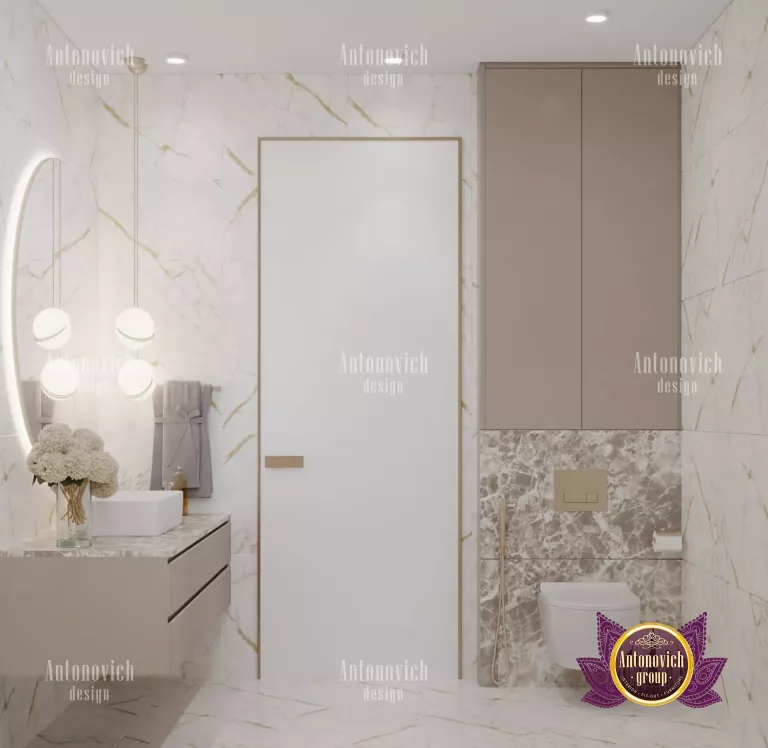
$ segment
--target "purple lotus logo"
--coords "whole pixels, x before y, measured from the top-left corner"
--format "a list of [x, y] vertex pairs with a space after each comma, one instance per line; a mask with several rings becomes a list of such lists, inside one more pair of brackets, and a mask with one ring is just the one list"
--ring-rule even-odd
[[591, 689], [581, 701], [604, 709], [618, 706], [626, 700], [645, 706], [660, 706], [676, 700], [692, 708], [701, 708], [721, 702], [720, 696], [712, 690], [726, 663], [726, 658], [705, 658], [707, 613], [703, 613], [677, 630], [667, 625], [656, 623], [644, 623], [627, 630], [598, 612], [597, 616], [598, 658], [578, 658], [579, 665]]

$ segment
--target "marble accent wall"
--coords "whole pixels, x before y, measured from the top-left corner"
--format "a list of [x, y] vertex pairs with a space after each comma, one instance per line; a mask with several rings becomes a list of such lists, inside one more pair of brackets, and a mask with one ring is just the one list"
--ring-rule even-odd
[[[141, 134], [140, 303], [155, 317], [157, 338], [142, 354], [155, 365], [158, 379], [198, 379], [221, 388], [215, 395], [211, 416], [214, 498], [192, 501], [192, 510], [231, 513], [233, 530], [232, 605], [223, 630], [207, 652], [207, 663], [190, 663], [184, 672], [197, 679], [232, 682], [252, 680], [256, 672], [257, 609], [257, 507], [255, 489], [257, 441], [258, 308], [257, 304], [258, 144], [259, 136], [461, 136], [463, 140], [463, 212], [464, 548], [464, 676], [473, 679], [477, 652], [476, 541], [477, 502], [475, 297], [476, 293], [476, 189], [475, 82], [472, 75], [407, 75], [402, 88], [367, 87], [361, 75], [152, 75], [152, 70], [140, 80]], [[103, 319], [102, 354], [108, 358], [120, 355], [111, 327], [116, 316], [131, 300], [132, 212], [131, 153], [132, 78], [125, 76], [101, 92], [98, 116], [98, 145], [94, 162], [100, 253], [101, 315]], [[134, 404], [112, 391], [102, 397], [100, 428], [110, 449], [123, 466], [123, 484], [147, 487], [150, 472], [153, 419], [150, 402]]]
[[[69, 87], [67, 81], [70, 70], [47, 65], [48, 49], [62, 49], [68, 41], [34, 0], [4, 0], [0, 7], [0, 240], [4, 241], [12, 200], [22, 173], [39, 151], [56, 151], [83, 184], [89, 184], [89, 165], [95, 149], [94, 121], [96, 97], [93, 90], [85, 87]], [[54, 504], [53, 494], [46, 488], [32, 486], [14, 424], [10, 418], [4, 376], [0, 369], [0, 547], [36, 535], [50, 526]], [[4, 678], [0, 674], [0, 748], [21, 748], [69, 704], [67, 688], [41, 679]], [[71, 280], [77, 278], [84, 267], [92, 267], [95, 262], [95, 230], [67, 250], [65, 266]], [[44, 267], [39, 278], [30, 278], [24, 294], [49, 293], [43, 290], [50, 278]], [[97, 299], [97, 290], [91, 286], [85, 292]], [[93, 216], [81, 216], [87, 225]]]
[[705, 49], [717, 44], [722, 50], [722, 63], [708, 68], [691, 68], [699, 83], [683, 93], [683, 148], [682, 331], [683, 355], [720, 354], [723, 372], [695, 379], [698, 391], [683, 399], [683, 436], [684, 613], [687, 618], [704, 610], [709, 612], [708, 653], [730, 658], [718, 685], [730, 725], [741, 732], [744, 747], [768, 745], [768, 634], [768, 405], [765, 394], [768, 383], [768, 306], [768, 187], [768, 0], [733, 0], [699, 42]]
[[[681, 515], [680, 433], [668, 431], [484, 431], [480, 437], [479, 555], [480, 603], [480, 648], [478, 672], [481, 685], [492, 685], [491, 668], [498, 617], [499, 577], [499, 508], [502, 501], [506, 503], [505, 576], [507, 646], [510, 658], [509, 685], [582, 685], [580, 673], [563, 669], [550, 663], [541, 629], [537, 599], [542, 581], [625, 581], [640, 599], [643, 619], [680, 624], [682, 562], [675, 556], [662, 556], [652, 550], [653, 531], [679, 531]], [[608, 511], [604, 513], [554, 511], [554, 469], [604, 468], [608, 474]]]

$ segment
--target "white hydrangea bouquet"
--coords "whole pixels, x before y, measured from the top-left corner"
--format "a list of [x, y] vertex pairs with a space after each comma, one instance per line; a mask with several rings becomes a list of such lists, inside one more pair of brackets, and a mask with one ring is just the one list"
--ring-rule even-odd
[[83, 504], [83, 498], [89, 488], [94, 497], [108, 498], [118, 490], [118, 465], [115, 459], [103, 450], [104, 442], [100, 436], [88, 429], [77, 429], [73, 432], [69, 427], [63, 424], [52, 424], [44, 427], [28, 457], [28, 467], [33, 476], [33, 483], [47, 484], [65, 497], [67, 505], [65, 513], [68, 524], [83, 525], [88, 519], [86, 509]]

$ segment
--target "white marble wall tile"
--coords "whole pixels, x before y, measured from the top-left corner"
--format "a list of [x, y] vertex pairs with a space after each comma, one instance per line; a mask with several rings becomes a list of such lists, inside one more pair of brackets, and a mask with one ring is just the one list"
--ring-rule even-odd
[[702, 83], [683, 95], [682, 355], [717, 354], [722, 358], [722, 374], [696, 377], [698, 392], [682, 399], [683, 437], [684, 619], [708, 611], [708, 654], [729, 657], [719, 688], [732, 727], [741, 729], [743, 746], [765, 746], [768, 740], [762, 705], [766, 699], [766, 616], [768, 548], [768, 406], [765, 401], [768, 373], [764, 344], [768, 320], [765, 249], [768, 244], [768, 209], [765, 186], [768, 169], [768, 2], [764, 0], [733, 0], [700, 42], [705, 48], [716, 43], [722, 48], [722, 64], [701, 72]]
[[746, 732], [758, 747], [762, 743], [768, 745], [768, 711], [763, 706], [768, 703], [768, 601], [751, 595], [752, 614], [755, 627], [755, 640], [751, 650], [752, 660], [752, 670], [751, 691], [752, 703], [759, 706], [755, 710], [755, 717], [749, 720], [746, 727]]
[[20, 465], [21, 456], [17, 441], [15, 436], [0, 437], [0, 545], [5, 548], [11, 545], [16, 535], [17, 524], [21, 524], [16, 514], [24, 509], [24, 505], [12, 499], [12, 480], [16, 472], [26, 468]]
[[0, 523], [0, 541], [5, 546], [24, 539], [37, 537], [40, 533], [49, 529], [52, 523], [55, 504], [55, 494], [46, 486], [33, 486], [26, 462], [26, 455], [22, 454], [17, 437], [0, 437]]
[[712, 48], [715, 43], [722, 49], [722, 64], [704, 68], [694, 65], [688, 67], [686, 71], [697, 75], [697, 85], [683, 91], [683, 158], [686, 165], [713, 146], [717, 141], [755, 112], [768, 101], [768, 47], [765, 43], [768, 4], [763, 0], [733, 0], [700, 41], [705, 49]]
[[761, 728], [757, 715], [765, 711], [755, 696], [754, 684], [758, 682], [758, 688], [764, 688], [765, 680], [760, 667], [764, 662], [764, 636], [759, 622], [764, 622], [765, 602], [689, 563], [683, 563], [683, 619], [687, 621], [703, 612], [707, 612], [707, 656], [727, 657], [728, 661], [715, 689], [723, 699], [725, 710], [719, 710], [721, 726], [731, 731], [741, 730], [744, 734], [744, 746], [758, 746], [762, 743], [756, 739]]
[[682, 310], [682, 356], [713, 355], [717, 353], [722, 362], [722, 373], [698, 375], [689, 379], [696, 382], [696, 392], [682, 398], [683, 428], [690, 430], [768, 434], [768, 399], [764, 396], [768, 388], [768, 361], [765, 332], [768, 325], [768, 296], [765, 291], [768, 274], [759, 272], [745, 278], [685, 300]]
[[768, 161], [768, 106], [764, 106], [742, 124], [730, 131], [711, 148], [683, 170], [682, 277], [682, 298], [686, 300], [697, 294], [710, 290], [765, 269], [768, 262], [768, 191], [765, 187]]
[[185, 682], [191, 685], [200, 686], [206, 683], [218, 683], [222, 681], [222, 653], [223, 649], [222, 636], [225, 615], [223, 615], [215, 628], [207, 633], [203, 640], [196, 647], [188, 659], [182, 663], [180, 675]]
[[684, 483], [684, 504], [687, 508], [684, 530], [685, 555], [688, 562], [748, 592], [768, 600], [768, 581], [764, 572], [768, 567], [768, 436], [755, 436], [719, 433], [688, 433], [686, 437], [687, 474]]
[[474, 120], [476, 116], [473, 98], [475, 94], [475, 78], [472, 74], [422, 75], [424, 74], [407, 75], [404, 86], [391, 88], [366, 85], [364, 76], [352, 75], [348, 79], [346, 110], [350, 112], [348, 136], [399, 137], [426, 137], [459, 136], [469, 139], [465, 146], [471, 154], [474, 150]]
[[222, 634], [222, 648], [223, 660], [222, 679], [224, 683], [235, 685], [254, 681], [257, 673], [258, 600], [257, 593], [257, 569], [256, 556], [251, 554], [233, 555], [231, 560], [232, 582], [232, 602], [224, 622]]

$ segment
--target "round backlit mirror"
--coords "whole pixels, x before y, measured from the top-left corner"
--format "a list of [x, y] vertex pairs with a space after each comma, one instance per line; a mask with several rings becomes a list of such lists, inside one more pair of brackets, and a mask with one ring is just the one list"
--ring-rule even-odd
[[41, 428], [54, 420], [74, 426], [88, 425], [87, 398], [82, 397], [81, 369], [87, 360], [89, 342], [95, 339], [94, 305], [96, 301], [97, 278], [96, 247], [90, 232], [94, 215], [92, 193], [59, 158], [41, 158], [31, 170], [20, 200], [15, 237], [7, 239], [4, 250], [14, 256], [4, 259], [3, 269], [11, 270], [11, 284], [3, 288], [4, 312], [10, 300], [11, 316], [10, 331], [3, 325], [3, 343], [7, 346], [9, 333], [12, 340], [12, 360], [8, 358], [5, 365], [10, 407], [17, 431], [27, 447], [34, 442]]

